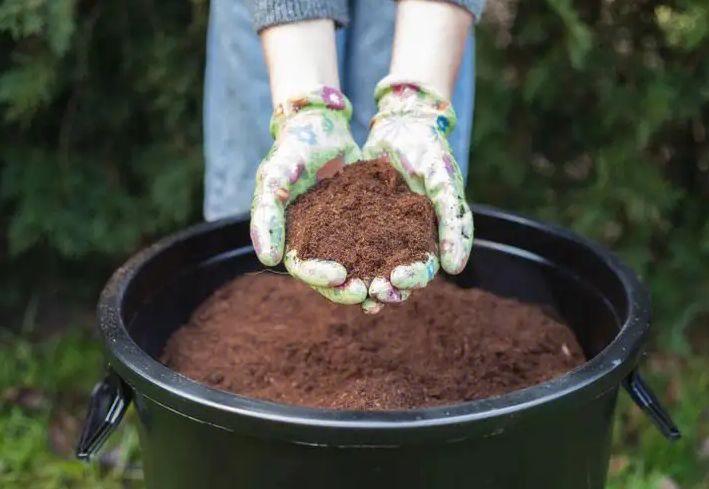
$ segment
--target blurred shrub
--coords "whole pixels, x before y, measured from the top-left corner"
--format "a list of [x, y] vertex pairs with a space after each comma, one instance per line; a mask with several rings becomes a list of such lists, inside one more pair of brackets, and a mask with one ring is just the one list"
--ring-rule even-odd
[[151, 238], [198, 219], [201, 182], [201, 99], [207, 0], [157, 2], [151, 1], [5, 0], [0, 3], [0, 197], [0, 273], [13, 275], [13, 280], [1, 280], [0, 296], [5, 306], [16, 305], [48, 275], [76, 276], [78, 284], [89, 281], [94, 289], [96, 282], [105, 279], [110, 266]]
[[[707, 313], [709, 290], [709, 146], [706, 126], [709, 116], [709, 4], [701, 0], [636, 1], [490, 0], [485, 22], [478, 30], [478, 100], [470, 187], [472, 198], [569, 225], [614, 247], [651, 283], [660, 326], [676, 349], [686, 348], [684, 329]], [[148, 240], [198, 219], [201, 200], [201, 99], [207, 0], [153, 1], [4, 0], [0, 4], [0, 264], [2, 301], [17, 304], [50, 275], [93, 289], [115, 263]]]
[[657, 1], [592, 1], [548, 0], [540, 2], [492, 1], [488, 2], [487, 24], [478, 31], [478, 91], [470, 188], [473, 200], [489, 202], [570, 226], [584, 234], [605, 242], [627, 260], [652, 288], [657, 328], [676, 350], [688, 349], [684, 333], [691, 324], [708, 320], [709, 304], [709, 115], [709, 3], [701, 0]]

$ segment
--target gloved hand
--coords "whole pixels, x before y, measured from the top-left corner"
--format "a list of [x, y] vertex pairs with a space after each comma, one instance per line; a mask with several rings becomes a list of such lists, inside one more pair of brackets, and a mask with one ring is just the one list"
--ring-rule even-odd
[[[456, 117], [450, 102], [430, 88], [403, 80], [398, 80], [390, 76], [379, 82], [374, 93], [379, 110], [372, 120], [370, 133], [363, 149], [364, 159], [370, 159], [385, 156], [403, 177], [412, 191], [427, 196], [433, 204], [438, 220], [440, 266], [450, 274], [460, 273], [466, 265], [471, 250], [473, 237], [473, 217], [465, 198], [462, 174], [453, 156], [446, 137], [456, 124]], [[406, 299], [412, 289], [425, 287], [433, 278], [439, 267], [439, 258], [432, 253], [425, 261], [396, 267], [388, 277], [376, 277], [369, 286], [369, 297], [363, 306], [365, 310], [376, 311], [386, 302], [399, 302]]]
[[327, 87], [319, 87], [303, 96], [291, 99], [277, 106], [271, 120], [270, 130], [275, 143], [258, 168], [251, 212], [251, 237], [258, 259], [267, 266], [274, 266], [282, 260], [290, 273], [313, 287], [330, 300], [345, 304], [357, 304], [363, 302], [367, 295], [367, 285], [360, 279], [347, 280], [347, 272], [344, 266], [336, 262], [327, 260], [300, 260], [296, 250], [286, 250], [284, 258], [285, 226], [285, 207], [299, 195], [306, 191], [322, 178], [335, 172], [345, 164], [353, 163], [361, 159], [361, 152], [351, 135], [349, 126], [352, 110], [351, 104], [338, 89]]

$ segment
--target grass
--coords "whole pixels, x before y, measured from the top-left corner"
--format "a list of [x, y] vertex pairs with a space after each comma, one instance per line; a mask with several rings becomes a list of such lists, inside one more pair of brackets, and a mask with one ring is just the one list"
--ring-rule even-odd
[[[0, 335], [0, 476], [1, 488], [84, 488], [143, 487], [135, 417], [131, 412], [95, 462], [88, 464], [73, 459], [73, 448], [81, 427], [86, 400], [93, 383], [99, 378], [102, 367], [101, 349], [96, 339], [85, 328], [74, 328], [45, 339], [30, 341], [27, 336], [7, 333]], [[709, 485], [709, 358], [699, 354], [680, 356], [657, 352], [642, 368], [667, 405], [685, 435], [678, 443], [668, 443], [626, 396], [620, 396], [608, 489], [706, 489]]]
[[134, 465], [139, 459], [137, 436], [134, 423], [126, 423], [119, 431], [96, 463], [86, 464], [73, 458], [74, 445], [80, 432], [87, 396], [102, 370], [102, 353], [98, 342], [84, 329], [76, 328], [52, 338], [32, 342], [22, 336], [7, 334], [0, 337], [0, 434], [0, 488], [116, 488], [139, 484], [141, 475]]

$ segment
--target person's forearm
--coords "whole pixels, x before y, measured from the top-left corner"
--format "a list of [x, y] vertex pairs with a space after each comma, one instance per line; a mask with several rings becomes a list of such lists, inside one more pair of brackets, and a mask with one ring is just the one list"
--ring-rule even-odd
[[466, 37], [473, 21], [473, 16], [469, 11], [446, 1], [414, 0], [399, 0], [398, 5], [390, 74], [399, 78], [418, 82], [431, 86], [447, 98], [451, 97], [461, 59], [464, 49]]
[[332, 20], [323, 19], [278, 25], [262, 30], [260, 34], [269, 75], [272, 99], [274, 107], [279, 103], [291, 97], [307, 91], [318, 85], [325, 85], [339, 89], [339, 83], [335, 37], [335, 26]]

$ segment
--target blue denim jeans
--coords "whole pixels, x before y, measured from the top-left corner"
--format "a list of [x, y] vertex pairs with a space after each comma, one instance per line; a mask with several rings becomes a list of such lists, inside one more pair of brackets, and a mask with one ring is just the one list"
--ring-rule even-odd
[[[272, 144], [268, 128], [272, 109], [267, 72], [258, 36], [252, 28], [248, 10], [243, 2], [232, 0], [212, 0], [207, 45], [207, 61], [204, 98], [205, 176], [204, 216], [207, 221], [249, 211], [257, 166]], [[350, 0], [350, 26], [337, 31], [337, 42], [340, 76], [343, 91], [353, 104], [352, 133], [360, 145], [366, 140], [369, 121], [376, 111], [372, 93], [377, 82], [387, 74], [390, 62], [396, 5], [393, 1], [373, 0]], [[472, 128], [474, 95], [474, 38], [471, 30], [452, 101], [459, 123], [449, 138], [452, 149], [465, 177], [467, 171]]]

